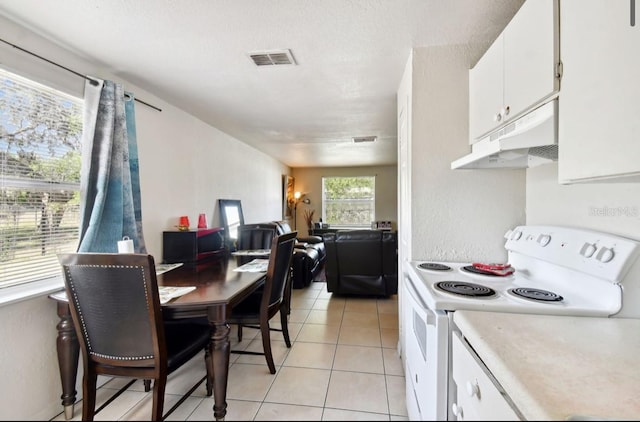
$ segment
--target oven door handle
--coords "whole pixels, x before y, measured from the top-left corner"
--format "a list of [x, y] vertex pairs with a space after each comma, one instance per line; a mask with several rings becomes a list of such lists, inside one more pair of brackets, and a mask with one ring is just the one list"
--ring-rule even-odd
[[406, 283], [406, 290], [410, 297], [410, 299], [414, 305], [413, 307], [415, 311], [423, 314], [423, 318], [427, 325], [436, 326], [436, 316], [434, 312], [427, 307], [424, 302], [419, 296], [410, 278], [405, 278]]

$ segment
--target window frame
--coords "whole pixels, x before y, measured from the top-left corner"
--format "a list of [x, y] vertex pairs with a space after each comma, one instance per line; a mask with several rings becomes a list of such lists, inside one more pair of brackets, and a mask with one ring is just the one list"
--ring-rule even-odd
[[[20, 177], [13, 173], [16, 168], [9, 166], [0, 166], [0, 187], [3, 193], [23, 191], [31, 192], [47, 193], [49, 198], [65, 190], [73, 198], [64, 202], [66, 216], [68, 219], [70, 210], [73, 215], [71, 222], [75, 224], [65, 229], [58, 226], [59, 232], [52, 237], [42, 232], [40, 237], [33, 235], [34, 243], [60, 238], [64, 240], [66, 246], [48, 245], [49, 263], [42, 266], [46, 271], [39, 276], [21, 281], [21, 275], [15, 275], [15, 281], [2, 269], [0, 288], [0, 305], [12, 303], [60, 290], [64, 284], [60, 273], [51, 262], [51, 255], [55, 255], [57, 263], [57, 253], [71, 249], [76, 250], [79, 237], [80, 209], [79, 199], [80, 193], [79, 168], [81, 161], [82, 127], [84, 99], [80, 96], [71, 94], [56, 87], [52, 84], [24, 76], [12, 69], [4, 66], [0, 68], [1, 87], [0, 95], [6, 95], [12, 88], [5, 88], [4, 81], [8, 79], [26, 85], [29, 89], [38, 90], [51, 97], [52, 104], [57, 107], [63, 107], [63, 103], [73, 110], [71, 120], [59, 119], [69, 125], [76, 124], [73, 128], [69, 129], [62, 135], [56, 134], [53, 141], [44, 138], [33, 144], [28, 144], [34, 139], [28, 139], [21, 150], [31, 154], [40, 154], [38, 158], [46, 157], [43, 163], [49, 159], [57, 160], [69, 151], [74, 151], [78, 172], [76, 180], [55, 180], [61, 174], [53, 170], [47, 170], [57, 177], [42, 175], [31, 177]], [[23, 203], [26, 214], [33, 215], [37, 221], [36, 201]], [[5, 141], [3, 145], [6, 159], [10, 160], [12, 154], [16, 154], [17, 148], [9, 148], [11, 142]], [[12, 130], [10, 117], [8, 112], [3, 123], [7, 134], [16, 134]], [[38, 147], [51, 148], [57, 151], [51, 156], [46, 156], [38, 151]], [[61, 148], [56, 144], [65, 142], [74, 146]], [[25, 263], [27, 268], [32, 261], [31, 255], [27, 255]], [[0, 262], [3, 267], [10, 264], [12, 260]], [[7, 232], [2, 234], [2, 242], [6, 240], [5, 236]], [[49, 125], [44, 129], [52, 129]], [[4, 202], [6, 207], [10, 202]]]
[[[322, 176], [322, 222], [329, 224], [330, 228], [343, 229], [360, 229], [371, 228], [371, 224], [375, 221], [376, 201], [376, 175], [357, 175], [355, 176]], [[366, 199], [356, 198], [345, 198], [337, 200], [333, 199], [327, 199], [326, 181], [330, 179], [371, 179], [372, 186], [371, 193], [371, 198]], [[368, 203], [371, 209], [370, 216], [370, 221], [362, 224], [346, 223], [342, 222], [338, 223], [330, 221], [327, 216], [327, 206], [333, 203], [344, 202], [344, 201]]]

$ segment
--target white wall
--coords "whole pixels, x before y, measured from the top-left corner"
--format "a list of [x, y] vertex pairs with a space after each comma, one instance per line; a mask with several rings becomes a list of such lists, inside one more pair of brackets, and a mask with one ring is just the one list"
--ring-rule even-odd
[[[114, 76], [5, 19], [0, 16], [0, 37], [19, 46], [81, 73], [121, 82], [139, 98], [162, 109], [162, 113], [136, 102], [136, 115], [141, 181], [143, 228], [148, 251], [158, 259], [162, 254], [162, 231], [174, 228], [180, 215], [188, 215], [194, 226], [199, 213], [206, 213], [210, 227], [220, 225], [216, 199], [241, 199], [246, 221], [264, 221], [282, 218], [281, 188], [282, 174], [290, 174], [288, 167], [174, 107], [149, 93]], [[0, 307], [0, 336], [3, 340], [0, 350], [0, 420], [45, 420], [53, 418], [63, 410], [60, 404], [61, 388], [55, 347], [57, 318], [53, 301], [44, 296]], [[78, 96], [82, 95], [83, 79], [1, 43], [0, 48], [0, 65], [25, 76], [31, 77]]]
[[597, 183], [566, 185], [559, 185], [558, 180], [558, 167], [556, 162], [527, 170], [527, 224], [557, 225], [577, 227], [607, 232], [640, 240], [640, 183]]
[[138, 106], [136, 112], [140, 162], [143, 222], [145, 239], [149, 253], [161, 255], [162, 231], [176, 227], [180, 215], [188, 215], [192, 226], [196, 225], [198, 213], [206, 213], [209, 226], [220, 226], [220, 218], [217, 206], [217, 199], [241, 199], [245, 221], [252, 222], [280, 219], [282, 212], [282, 174], [289, 174], [289, 169], [272, 158], [175, 108], [165, 104], [161, 114], [151, 109], [143, 110]]
[[473, 61], [468, 49], [462, 46], [443, 46], [413, 49], [411, 149], [412, 255], [413, 260], [467, 261], [475, 260], [500, 262], [506, 260], [503, 235], [508, 229], [525, 222], [525, 170], [451, 170], [450, 162], [470, 152], [468, 140], [468, 71]]

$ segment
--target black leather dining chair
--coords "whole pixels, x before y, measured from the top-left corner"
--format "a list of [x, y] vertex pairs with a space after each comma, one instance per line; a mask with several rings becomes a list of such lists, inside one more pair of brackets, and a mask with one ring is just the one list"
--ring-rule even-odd
[[[203, 381], [207, 380], [207, 394], [211, 396], [212, 378], [209, 349], [210, 331], [208, 326], [190, 322], [172, 321], [163, 321], [162, 312], [153, 256], [145, 254], [70, 253], [57, 255], [63, 269], [65, 286], [75, 330], [79, 341], [83, 359], [83, 394], [82, 419], [88, 421], [138, 379], [154, 380], [153, 391], [152, 420], [162, 420], [174, 411]], [[206, 375], [198, 381], [167, 413], [163, 415], [164, 396], [168, 375], [205, 350]], [[96, 384], [98, 375], [134, 378], [96, 410]]]
[[[259, 224], [245, 224], [239, 226], [237, 230], [237, 239], [236, 243], [237, 247], [237, 251], [250, 250], [270, 250], [273, 239], [277, 234], [273, 227], [269, 227]], [[236, 256], [240, 265], [246, 263], [256, 258], [267, 258], [268, 255], [263, 256], [250, 255], [246, 256]]]
[[[290, 307], [291, 283], [291, 263], [297, 231], [272, 237], [269, 259], [265, 282], [263, 286], [232, 309], [229, 324], [238, 324], [238, 334], [240, 341], [242, 337], [242, 326], [261, 329], [263, 352], [232, 350], [231, 353], [252, 354], [264, 354], [271, 374], [275, 374], [276, 370], [272, 355], [270, 339], [270, 331], [282, 331], [287, 348], [291, 347], [287, 324]], [[268, 321], [280, 312], [281, 328], [270, 327]]]

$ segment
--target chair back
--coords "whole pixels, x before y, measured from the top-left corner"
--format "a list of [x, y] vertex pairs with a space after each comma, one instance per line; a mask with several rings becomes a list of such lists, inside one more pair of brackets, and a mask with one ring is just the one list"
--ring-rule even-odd
[[290, 283], [292, 258], [297, 232], [289, 232], [291, 233], [282, 234], [273, 238], [267, 271], [261, 309], [272, 313], [277, 310], [284, 299], [287, 287]]
[[280, 234], [284, 234], [289, 233], [293, 231], [289, 224], [286, 220], [280, 220], [278, 221], [274, 221], [274, 223], [277, 228], [277, 233]]
[[369, 229], [364, 230], [343, 230], [332, 233], [322, 234], [326, 250], [326, 259], [325, 272], [328, 291], [340, 294], [369, 295], [376, 295], [387, 296], [397, 293], [398, 276], [397, 249], [397, 233]]
[[238, 228], [237, 249], [242, 250], [270, 249], [274, 238], [276, 235], [275, 227], [270, 227], [259, 224], [240, 225]]
[[82, 347], [84, 363], [90, 362], [117, 367], [154, 367], [158, 370], [166, 369], [166, 355], [165, 336], [154, 261], [152, 255], [142, 254], [74, 253], [57, 255], [63, 268], [65, 286], [72, 316]]

